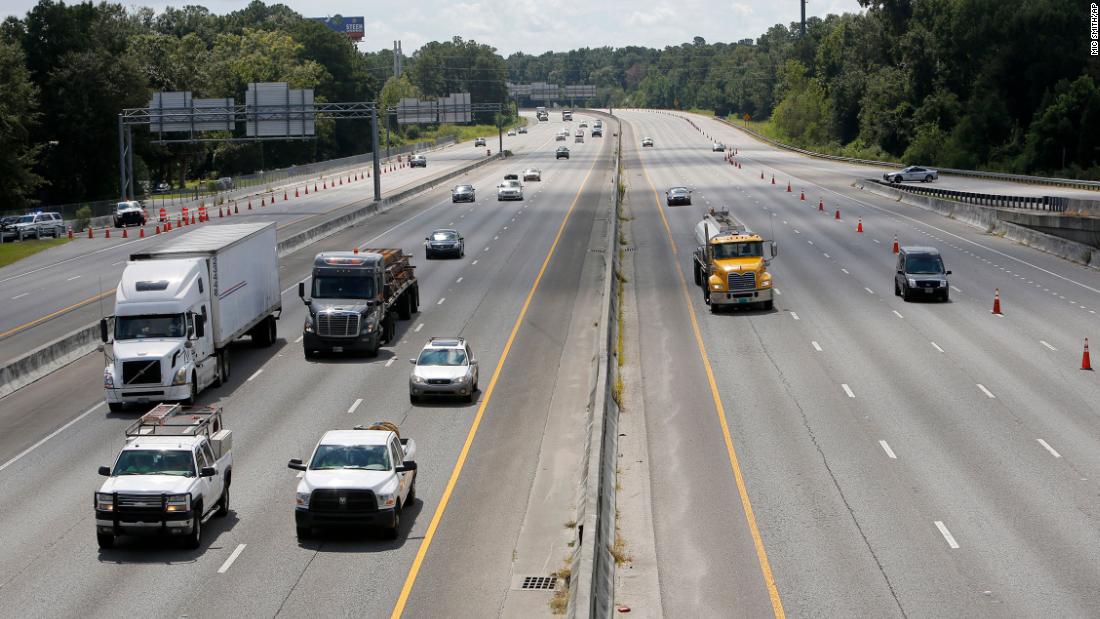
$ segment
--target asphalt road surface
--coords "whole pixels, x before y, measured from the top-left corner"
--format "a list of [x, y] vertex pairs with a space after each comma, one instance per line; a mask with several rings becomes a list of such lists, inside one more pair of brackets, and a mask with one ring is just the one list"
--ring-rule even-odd
[[[1094, 616], [1100, 602], [1098, 479], [1100, 475], [1100, 386], [1094, 373], [1079, 370], [1084, 337], [1099, 335], [1100, 277], [1091, 271], [922, 210], [853, 190], [844, 166], [777, 151], [715, 121], [696, 119], [702, 130], [739, 149], [743, 169], [727, 165], [706, 138], [679, 117], [630, 111], [617, 113], [633, 128], [626, 159], [641, 350], [658, 572], [665, 616], [943, 616]], [[780, 256], [771, 264], [777, 293], [774, 310], [710, 313], [691, 277], [693, 229], [706, 207], [728, 207], [750, 228], [778, 241]], [[904, 302], [892, 291], [894, 234], [902, 244], [937, 245], [953, 273], [950, 303]], [[694, 206], [666, 207], [663, 191], [674, 184], [692, 187]], [[1004, 316], [991, 314], [994, 289], [999, 287]], [[640, 148], [642, 135], [654, 137], [655, 148]], [[785, 192], [788, 176], [796, 191]]]
[[[122, 239], [120, 230], [113, 229], [111, 239], [104, 238], [101, 229], [93, 240], [80, 235], [68, 244], [42, 252], [0, 270], [0, 295], [5, 311], [0, 312], [0, 364], [16, 358], [25, 352], [94, 322], [111, 310], [114, 290], [130, 253], [149, 250], [186, 232], [189, 228], [175, 228], [171, 233], [155, 236], [153, 226], [146, 226], [146, 237], [142, 239], [135, 228], [127, 229], [128, 238]], [[296, 233], [343, 209], [349, 210], [370, 202], [373, 195], [373, 179], [349, 180], [353, 170], [343, 174], [328, 174], [325, 181], [318, 180], [294, 184], [282, 189], [263, 198], [254, 198], [237, 201], [236, 214], [227, 218], [219, 215], [219, 209], [211, 205], [209, 225], [248, 221], [277, 222], [280, 238]], [[486, 157], [486, 148], [474, 148], [470, 141], [427, 152], [428, 166], [424, 168], [398, 168], [382, 175], [383, 196], [394, 193]], [[538, 124], [532, 119], [529, 134], [503, 138], [505, 146], [517, 155], [549, 147], [554, 129], [547, 123]], [[496, 136], [486, 136], [493, 153], [497, 151]], [[464, 181], [458, 178], [446, 183], [449, 187]], [[364, 172], [367, 165], [353, 171]], [[325, 183], [336, 184], [322, 190]], [[304, 192], [308, 184], [310, 191], [308, 197]]]
[[[463, 616], [493, 615], [508, 589], [511, 554], [538, 457], [539, 429], [544, 427], [559, 360], [575, 365], [591, 364], [591, 358], [573, 359], [563, 346], [570, 319], [591, 283], [581, 281], [595, 226], [605, 226], [612, 165], [610, 139], [570, 145], [572, 159], [555, 161], [549, 127], [526, 136], [533, 146], [520, 156], [479, 169], [467, 177], [480, 194], [476, 205], [450, 203], [449, 188], [434, 191], [281, 260], [284, 310], [275, 347], [255, 350], [246, 342], [233, 347], [233, 375], [228, 384], [200, 395], [201, 404], [220, 403], [234, 435], [235, 468], [230, 517], [208, 521], [201, 549], [187, 552], [168, 540], [123, 540], [115, 550], [99, 551], [95, 542], [90, 498], [101, 480], [95, 469], [111, 462], [135, 413], [110, 414], [102, 403], [102, 359], [95, 353], [0, 400], [0, 490], [18, 509], [0, 509], [0, 606], [18, 616], [128, 615], [135, 616], [387, 616], [405, 589], [408, 616], [428, 616], [453, 603]], [[418, 442], [418, 502], [406, 508], [400, 540], [389, 542], [376, 535], [330, 535], [299, 546], [293, 528], [294, 471], [286, 469], [287, 458], [306, 456], [324, 430], [389, 419]], [[307, 275], [316, 251], [354, 247], [402, 247], [413, 253], [420, 285], [421, 312], [399, 326], [399, 341], [374, 359], [338, 356], [305, 362], [299, 341], [305, 308], [296, 297], [296, 283]], [[471, 405], [443, 401], [410, 406], [407, 388], [408, 362], [432, 335], [461, 335], [469, 339], [482, 368], [478, 401]], [[457, 227], [467, 239], [466, 258], [425, 262], [421, 245], [425, 234], [436, 227]], [[543, 169], [543, 182], [527, 182], [524, 201], [496, 202], [494, 187], [505, 174], [531, 166]], [[455, 490], [448, 511], [441, 511], [441, 499], [453, 471]], [[472, 442], [461, 473], [455, 467], [468, 435]], [[439, 527], [427, 530], [438, 509]], [[461, 579], [461, 590], [447, 584]]]

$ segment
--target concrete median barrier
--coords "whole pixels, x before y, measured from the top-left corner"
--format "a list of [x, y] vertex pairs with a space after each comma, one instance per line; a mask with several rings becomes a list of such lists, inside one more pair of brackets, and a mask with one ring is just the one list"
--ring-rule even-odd
[[[99, 342], [99, 323], [93, 323], [35, 349], [0, 366], [0, 398], [47, 375], [95, 350]], [[374, 214], [386, 211], [390, 207], [417, 194], [432, 190], [441, 184], [497, 160], [512, 156], [509, 151], [491, 157], [483, 158], [425, 182], [385, 197], [379, 202], [365, 200], [353, 204], [350, 212], [332, 216], [309, 228], [278, 241], [278, 256], [283, 257], [330, 236]]]

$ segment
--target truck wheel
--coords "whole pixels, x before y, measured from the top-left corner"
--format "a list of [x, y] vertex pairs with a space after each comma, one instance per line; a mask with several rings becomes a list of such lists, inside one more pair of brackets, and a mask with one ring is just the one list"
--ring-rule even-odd
[[187, 406], [194, 406], [197, 400], [198, 390], [197, 377], [193, 372], [191, 379], [190, 393], [187, 399], [185, 399], [183, 403]]
[[196, 549], [200, 547], [201, 543], [201, 525], [202, 527], [201, 505], [195, 508], [196, 515], [194, 516], [192, 532], [185, 537], [184, 542], [184, 546], [188, 549]]
[[230, 487], [230, 477], [227, 476], [226, 483], [221, 499], [219, 501], [215, 517], [223, 518], [229, 515]]
[[767, 311], [773, 310], [774, 304], [773, 300], [768, 300], [762, 303], [762, 308]]
[[931, 182], [933, 179], [932, 175], [926, 175], [924, 179], [924, 182]]
[[312, 535], [312, 529], [309, 527], [296, 526], [296, 530], [298, 541], [301, 543], [307, 541]]
[[110, 549], [114, 547], [115, 537], [113, 533], [97, 533], [97, 542], [100, 549]]
[[393, 312], [388, 312], [383, 320], [383, 339], [387, 344], [391, 343], [395, 335], [396, 324], [395, 326], [396, 319]]
[[387, 527], [385, 531], [385, 537], [390, 540], [394, 540], [398, 539], [400, 533], [401, 519], [401, 505], [399, 501], [395, 507], [394, 522], [392, 527]]
[[895, 296], [899, 296], [901, 295], [899, 287], [896, 279], [895, 278], [894, 285], [894, 292]]
[[418, 284], [414, 284], [410, 290], [410, 311], [413, 313], [417, 313], [419, 310], [419, 291]]
[[229, 352], [226, 348], [219, 352], [222, 354], [222, 375], [223, 383], [228, 383], [231, 375], [231, 365]]
[[412, 504], [415, 502], [416, 494], [416, 482], [415, 471], [414, 473], [414, 477], [409, 490], [406, 501], [406, 504]]
[[307, 348], [308, 349], [304, 349], [304, 356], [306, 360], [313, 360], [317, 358], [316, 352]]
[[411, 300], [411, 291], [407, 291], [402, 294], [400, 301], [397, 304], [398, 317], [402, 320], [407, 320], [411, 318], [412, 311], [411, 308], [412, 303]]

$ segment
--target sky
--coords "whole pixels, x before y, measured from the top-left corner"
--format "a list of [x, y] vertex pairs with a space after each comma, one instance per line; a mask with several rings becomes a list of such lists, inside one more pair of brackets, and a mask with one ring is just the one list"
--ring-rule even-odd
[[[414, 0], [407, 2], [332, 0], [286, 0], [282, 3], [310, 18], [337, 15], [365, 17], [365, 36], [360, 48], [365, 51], [391, 48], [393, 40], [400, 40], [406, 56], [430, 40], [450, 40], [454, 35], [494, 46], [504, 57], [517, 51], [533, 54], [586, 47], [639, 45], [659, 48], [691, 41], [697, 35], [710, 43], [735, 41], [759, 36], [776, 23], [790, 24], [799, 20], [799, 0], [599, 0], [588, 2], [573, 0]], [[246, 6], [246, 0], [188, 0], [177, 2], [120, 0], [127, 7], [147, 6], [159, 11], [168, 6], [199, 4], [220, 15]], [[823, 17], [830, 13], [857, 12], [860, 8], [856, 0], [809, 0], [806, 15]], [[0, 14], [22, 17], [38, 0], [0, 0]]]

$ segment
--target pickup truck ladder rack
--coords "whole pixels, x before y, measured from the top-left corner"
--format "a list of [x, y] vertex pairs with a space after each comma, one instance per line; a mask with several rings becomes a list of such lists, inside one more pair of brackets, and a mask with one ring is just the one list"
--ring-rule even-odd
[[179, 404], [160, 404], [131, 424], [126, 430], [126, 437], [159, 436], [195, 436], [204, 435], [211, 438], [222, 429], [221, 408], [213, 406], [185, 409]]

